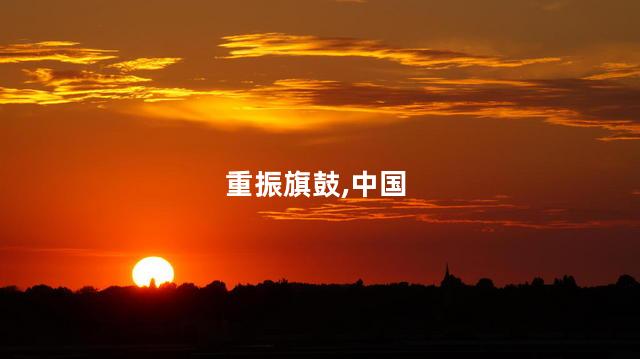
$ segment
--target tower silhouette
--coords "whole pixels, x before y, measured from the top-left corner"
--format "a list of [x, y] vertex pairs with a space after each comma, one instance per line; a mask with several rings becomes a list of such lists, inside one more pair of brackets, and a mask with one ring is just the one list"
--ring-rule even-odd
[[445, 288], [458, 287], [463, 286], [463, 283], [461, 279], [451, 274], [449, 268], [448, 263], [446, 263], [445, 272], [444, 276], [441, 282], [441, 287]]

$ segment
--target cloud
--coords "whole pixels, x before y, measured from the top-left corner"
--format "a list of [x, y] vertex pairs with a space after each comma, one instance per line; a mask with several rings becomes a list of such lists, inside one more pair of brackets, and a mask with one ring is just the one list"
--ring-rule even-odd
[[152, 116], [206, 122], [223, 126], [246, 124], [272, 130], [300, 130], [317, 128], [338, 122], [387, 120], [395, 118], [442, 116], [467, 116], [479, 118], [520, 119], [539, 119], [556, 125], [601, 128], [611, 133], [599, 139], [608, 141], [640, 139], [640, 89], [606, 81], [577, 79], [545, 80], [513, 80], [416, 78], [409, 81], [392, 84], [379, 84], [367, 82], [353, 83], [325, 80], [303, 79], [291, 79], [279, 80], [270, 85], [253, 87], [249, 89], [219, 92], [215, 98], [205, 97], [200, 99], [144, 108], [145, 112]]
[[31, 89], [19, 89], [0, 87], [0, 104], [41, 104], [48, 103], [50, 104], [63, 102], [63, 99], [59, 96], [47, 91]]
[[561, 61], [559, 57], [553, 57], [519, 59], [507, 59], [491, 56], [482, 56], [446, 50], [440, 50], [425, 48], [401, 48], [389, 46], [379, 41], [348, 38], [327, 38], [312, 36], [292, 35], [281, 33], [258, 33], [222, 37], [226, 42], [219, 45], [230, 50], [230, 54], [227, 58], [233, 59], [238, 58], [257, 57], [274, 55], [283, 56], [319, 56], [342, 57], [350, 56], [376, 58], [396, 62], [404, 65], [440, 69], [455, 67], [467, 67], [474, 66], [503, 68], [518, 67], [533, 64]]
[[339, 111], [375, 115], [389, 115], [402, 118], [420, 116], [470, 116], [480, 118], [500, 118], [507, 119], [538, 118], [557, 125], [601, 128], [611, 131], [611, 135], [601, 139], [606, 140], [640, 139], [640, 89], [610, 82], [574, 79], [548, 80], [520, 80], [516, 81], [473, 79], [452, 80], [420, 78], [413, 83], [404, 83], [395, 85], [294, 79], [276, 81], [273, 85], [253, 88], [246, 95], [260, 100], [271, 108], [328, 111]]
[[77, 64], [90, 64], [105, 60], [116, 58], [115, 54], [118, 50], [109, 50], [78, 47], [79, 43], [67, 41], [46, 41], [42, 42], [21, 44], [13, 44], [0, 46], [0, 64], [5, 63], [15, 63], [39, 61], [54, 61]]
[[410, 219], [431, 224], [456, 224], [481, 226], [484, 230], [487, 226], [538, 229], [569, 229], [604, 228], [622, 226], [640, 226], [640, 219], [615, 219], [579, 218], [580, 214], [573, 214], [565, 209], [536, 209], [507, 202], [508, 197], [497, 196], [493, 198], [465, 200], [433, 200], [409, 198], [401, 199], [374, 198], [368, 199], [341, 199], [333, 203], [327, 203], [307, 208], [294, 207], [279, 211], [262, 211], [258, 213], [266, 218], [276, 220], [292, 220], [342, 222], [370, 220], [387, 220]]
[[605, 80], [626, 78], [633, 77], [640, 77], [640, 65], [636, 64], [620, 63], [604, 63], [601, 67], [601, 72], [588, 76], [584, 77], [584, 79], [593, 80]]
[[[409, 79], [421, 83], [442, 86], [470, 87], [482, 85], [485, 86], [499, 86], [503, 85], [512, 86], [521, 86], [526, 87], [535, 86], [532, 82], [520, 80], [493, 79], [479, 78], [452, 78], [452, 79], [433, 77], [416, 77]], [[437, 90], [437, 87], [432, 87], [431, 89]]]
[[[282, 79], [270, 84], [232, 90], [228, 88], [195, 89], [183, 87], [152, 87], [152, 78], [130, 75], [129, 71], [159, 69], [178, 62], [181, 58], [142, 58], [106, 65], [100, 73], [89, 69], [64, 71], [41, 68], [23, 71], [31, 78], [26, 82], [44, 87], [23, 89], [3, 87], [0, 93], [0, 104], [38, 104], [45, 105], [74, 102], [138, 99], [147, 102], [189, 100], [179, 104], [147, 106], [141, 111], [150, 116], [209, 122], [221, 126], [245, 124], [271, 130], [294, 130], [315, 128], [338, 122], [432, 116], [465, 116], [508, 119], [536, 118], [562, 126], [601, 128], [611, 132], [601, 140], [640, 140], [640, 89], [622, 81], [613, 80], [639, 75], [640, 66], [630, 63], [604, 63], [599, 72], [580, 79], [553, 79], [541, 80], [471, 77], [413, 77], [397, 82], [349, 82], [314, 79]], [[392, 48], [377, 41], [265, 33], [225, 37], [222, 46], [231, 49], [231, 58], [275, 55], [364, 56], [385, 59], [409, 65], [436, 68], [478, 66], [507, 67], [557, 60], [553, 58], [513, 60], [420, 48]], [[38, 59], [53, 59], [84, 64], [114, 56], [111, 50], [82, 49], [77, 43], [60, 41], [6, 46], [0, 57], [6, 61], [34, 61]], [[117, 73], [109, 73], [109, 69], [118, 69]]]
[[43, 86], [47, 90], [31, 89], [17, 89], [0, 87], [0, 104], [30, 104], [47, 105], [91, 101], [122, 100], [138, 99], [147, 102], [177, 100], [200, 95], [216, 95], [222, 93], [218, 91], [201, 91], [184, 88], [170, 88], [158, 87], [147, 85], [152, 79], [123, 74], [104, 74], [86, 70], [73, 70], [61, 71], [45, 68], [40, 68], [33, 70], [23, 70], [31, 80], [26, 82]]
[[147, 102], [175, 100], [189, 100], [178, 103], [141, 107], [141, 113], [147, 116], [206, 122], [220, 126], [248, 125], [276, 131], [310, 129], [325, 126], [338, 122], [387, 120], [397, 118], [440, 116], [467, 116], [481, 118], [517, 119], [528, 118], [540, 119], [556, 125], [599, 128], [609, 131], [601, 140], [640, 140], [640, 88], [606, 80], [569, 79], [531, 80], [510, 80], [506, 79], [418, 77], [395, 83], [349, 82], [309, 79], [283, 79], [270, 84], [235, 90], [225, 89], [198, 90], [186, 88], [167, 88], [151, 86], [151, 79], [127, 74], [98, 73], [87, 70], [60, 71], [44, 68], [23, 71], [30, 77], [29, 83], [41, 85], [46, 89], [15, 89], [3, 88], [0, 94], [0, 103], [26, 103], [51, 104], [100, 100], [138, 99]]
[[[425, 88], [413, 86], [384, 86], [372, 84], [334, 84], [330, 87], [322, 89], [306, 86], [301, 89], [284, 91], [289, 96], [297, 96], [298, 100], [312, 99], [313, 103], [320, 106], [340, 106], [378, 110], [404, 117], [417, 116], [442, 116], [459, 115], [483, 118], [502, 118], [507, 119], [530, 118], [539, 118], [551, 123], [568, 126], [604, 128], [615, 133], [608, 140], [622, 137], [633, 138], [640, 135], [640, 89], [611, 83], [595, 82], [584, 80], [530, 80], [532, 81], [504, 82], [487, 82], [483, 81], [473, 85], [468, 82], [461, 84], [430, 84]], [[290, 82], [281, 86], [292, 86]]]
[[115, 74], [103, 74], [85, 70], [76, 71], [78, 70], [61, 71], [45, 68], [40, 68], [33, 70], [22, 70], [31, 80], [27, 83], [38, 83], [50, 87], [67, 87], [76, 88], [81, 87], [85, 88], [96, 87], [102, 87], [112, 85], [114, 86], [151, 81], [151, 79], [129, 75]]
[[120, 62], [112, 64], [107, 66], [107, 68], [114, 68], [118, 69], [123, 72], [128, 72], [140, 70], [157, 70], [165, 68], [173, 64], [180, 62], [183, 58], [167, 57], [165, 58], [140, 58], [128, 61]]

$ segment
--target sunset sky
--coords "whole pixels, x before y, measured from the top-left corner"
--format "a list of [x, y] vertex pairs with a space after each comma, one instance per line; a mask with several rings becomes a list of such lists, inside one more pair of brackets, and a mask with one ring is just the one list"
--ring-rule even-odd
[[[440, 281], [446, 263], [468, 284], [488, 276], [500, 284], [573, 274], [581, 285], [611, 283], [623, 272], [640, 278], [640, 34], [638, 1], [426, 1], [328, 0], [306, 1], [23, 1], [11, 0], [0, 3], [0, 285], [28, 286], [40, 283], [72, 287], [131, 285], [131, 269], [138, 259], [154, 254], [168, 259], [175, 267], [175, 281], [203, 285], [217, 278], [231, 285], [286, 277], [289, 281], [381, 283], [403, 281], [431, 284]], [[364, 171], [407, 170], [407, 197], [334, 198], [227, 198], [227, 171], [240, 170], [337, 171], [343, 186], [350, 186], [351, 175]]]

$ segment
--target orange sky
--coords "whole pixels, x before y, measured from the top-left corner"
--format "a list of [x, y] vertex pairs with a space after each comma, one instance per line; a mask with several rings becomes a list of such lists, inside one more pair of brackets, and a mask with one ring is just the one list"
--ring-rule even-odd
[[[636, 1], [407, 1], [317, 1], [158, 2], [86, 1], [35, 2], [6, 0], [0, 6], [0, 285], [28, 286], [38, 283], [67, 286], [129, 284], [131, 267], [141, 256], [162, 255], [175, 265], [176, 281], [205, 284], [217, 278], [232, 284], [282, 278], [313, 282], [438, 282], [446, 262], [467, 282], [490, 276], [500, 284], [573, 273], [581, 284], [611, 283], [622, 271], [640, 277], [640, 33], [635, 18], [640, 6]], [[336, 170], [345, 181], [360, 171], [407, 170], [407, 198], [364, 201], [326, 199], [226, 198], [226, 172], [232, 170]]]

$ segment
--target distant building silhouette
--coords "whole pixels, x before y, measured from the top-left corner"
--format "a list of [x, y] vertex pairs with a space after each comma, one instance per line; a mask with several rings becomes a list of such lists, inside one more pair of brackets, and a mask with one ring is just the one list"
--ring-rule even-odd
[[448, 262], [446, 265], [445, 274], [443, 279], [441, 282], [440, 286], [443, 288], [451, 288], [460, 287], [464, 285], [461, 279], [451, 274], [449, 269]]

